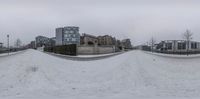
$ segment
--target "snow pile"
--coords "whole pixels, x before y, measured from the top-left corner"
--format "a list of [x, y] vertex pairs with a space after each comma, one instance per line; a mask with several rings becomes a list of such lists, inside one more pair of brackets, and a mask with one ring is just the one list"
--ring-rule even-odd
[[179, 99], [200, 97], [200, 64], [198, 61], [200, 58], [184, 59], [168, 58], [150, 54], [139, 51], [134, 51], [113, 57], [101, 60], [91, 61], [72, 61], [59, 58], [38, 51], [32, 50], [27, 51], [11, 57], [0, 58], [0, 97], [5, 99], [6, 98], [11, 99], [15, 98], [34, 99], [67, 99], [131, 99], [135, 98], [139, 99], [152, 98], [152, 99], [159, 98], [170, 99], [174, 98]]

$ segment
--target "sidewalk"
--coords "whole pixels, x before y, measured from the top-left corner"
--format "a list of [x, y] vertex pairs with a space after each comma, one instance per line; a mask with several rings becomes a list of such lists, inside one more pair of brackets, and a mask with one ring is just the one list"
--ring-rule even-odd
[[47, 54], [62, 58], [64, 59], [78, 61], [90, 61], [103, 59], [111, 57], [125, 53], [126, 52], [119, 52], [115, 53], [105, 54], [91, 55], [81, 55], [75, 56], [65, 55], [53, 53], [45, 52], [43, 53], [47, 53]]
[[1, 52], [0, 57], [5, 57], [18, 54], [19, 53], [21, 53], [25, 51], [26, 50], [21, 50], [23, 51], [11, 52], [9, 54], [7, 53], [2, 53]]
[[142, 51], [145, 53], [154, 55], [164, 57], [171, 58], [184, 59], [198, 58], [200, 58], [200, 54], [194, 54], [184, 55], [170, 54], [161, 53], [153, 52], [154, 53], [147, 51]]

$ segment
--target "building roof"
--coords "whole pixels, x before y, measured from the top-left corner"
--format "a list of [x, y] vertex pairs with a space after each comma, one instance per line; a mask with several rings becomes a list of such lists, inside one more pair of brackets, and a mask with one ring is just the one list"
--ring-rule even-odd
[[125, 42], [130, 41], [130, 39], [124, 39], [120, 42]]
[[[188, 40], [165, 40], [160, 42], [174, 42], [172, 41], [181, 42], [186, 42]], [[200, 42], [196, 41], [189, 41], [192, 42], [200, 43]]]
[[38, 35], [40, 36], [35, 37], [38, 38], [47, 38], [49, 37]]
[[89, 34], [83, 33], [83, 37], [87, 37], [98, 38], [96, 36]]

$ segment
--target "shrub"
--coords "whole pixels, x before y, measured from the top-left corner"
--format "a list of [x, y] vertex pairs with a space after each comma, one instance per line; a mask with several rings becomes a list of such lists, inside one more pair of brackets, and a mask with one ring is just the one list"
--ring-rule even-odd
[[57, 53], [58, 54], [69, 55], [73, 55], [73, 56], [77, 55], [77, 48], [76, 44], [72, 44], [70, 45], [66, 45], [58, 46], [50, 47], [46, 47], [45, 46], [44, 51], [49, 52]]

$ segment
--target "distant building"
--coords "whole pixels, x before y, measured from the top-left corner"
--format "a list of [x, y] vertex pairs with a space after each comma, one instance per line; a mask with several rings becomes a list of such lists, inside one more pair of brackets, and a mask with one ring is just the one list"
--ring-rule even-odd
[[36, 41], [31, 41], [30, 45], [29, 46], [29, 47], [34, 49], [35, 47], [36, 49]]
[[36, 39], [35, 44], [36, 42], [36, 47], [49, 46], [54, 46], [54, 41], [51, 39], [47, 37], [43, 36], [37, 36]]
[[3, 48], [3, 43], [0, 42], [0, 48]]
[[115, 45], [116, 43], [116, 39], [111, 36], [107, 35], [103, 35], [105, 36], [98, 36], [98, 44], [101, 45]]
[[81, 37], [80, 44], [83, 45], [95, 45], [96, 44], [97, 45], [98, 44], [98, 40], [96, 36], [84, 33], [83, 34]]
[[186, 40], [164, 40], [166, 41], [162, 41], [158, 44], [156, 44], [156, 50], [161, 51], [175, 52], [179, 52], [194, 51], [200, 51], [200, 42], [191, 41], [187, 42]]
[[101, 46], [101, 45], [106, 46], [112, 46], [110, 45], [114, 46], [117, 44], [115, 43], [117, 43], [115, 38], [111, 36], [107, 35], [101, 36], [96, 37], [98, 36], [96, 36], [84, 33], [83, 34], [81, 37], [81, 41], [80, 39], [81, 43], [81, 45], [93, 45], [97, 44]]
[[116, 40], [116, 45], [115, 43], [116, 49], [116, 51], [121, 51], [122, 49], [122, 44], [120, 40]]
[[55, 46], [56, 44], [56, 37], [54, 37], [50, 38], [50, 40], [51, 46]]
[[151, 51], [151, 46], [145, 45], [138, 45], [140, 46], [135, 46], [135, 50], [136, 49], [147, 51]]
[[69, 26], [70, 27], [58, 28], [56, 30], [56, 45], [62, 45], [75, 44], [80, 45], [80, 40], [79, 27]]
[[52, 40], [56, 42], [56, 37], [51, 37], [53, 38], [49, 38]]
[[122, 45], [123, 48], [128, 49], [132, 49], [132, 45], [130, 39], [125, 39], [121, 41]]

